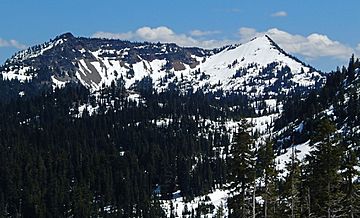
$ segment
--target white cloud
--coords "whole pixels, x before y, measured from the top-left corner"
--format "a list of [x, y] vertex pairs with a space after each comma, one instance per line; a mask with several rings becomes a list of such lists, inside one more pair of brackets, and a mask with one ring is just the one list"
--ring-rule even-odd
[[257, 30], [253, 28], [245, 27], [243, 27], [239, 29], [239, 33], [241, 42], [246, 42], [252, 39], [252, 38], [257, 37], [263, 35], [262, 33], [257, 32]]
[[273, 17], [284, 17], [288, 16], [287, 12], [283, 11], [280, 11], [276, 12], [270, 15]]
[[160, 26], [161, 27], [154, 28], [148, 27], [144, 27], [140, 28], [136, 31], [136, 35], [137, 35], [141, 38], [151, 41], [157, 40], [160, 41], [172, 41], [172, 39], [176, 40], [180, 40], [180, 41], [185, 39], [186, 41], [186, 36], [184, 35], [176, 35], [173, 30], [169, 29], [168, 27]]
[[356, 45], [358, 46], [355, 48], [355, 53], [356, 57], [360, 58], [360, 43]]
[[0, 47], [13, 47], [19, 49], [23, 49], [27, 48], [27, 46], [13, 39], [9, 40], [7, 40], [0, 38]]
[[133, 38], [133, 34], [132, 32], [122, 33], [118, 33], [102, 32], [97, 32], [91, 37], [99, 38], [103, 38], [116, 39], [127, 40], [131, 40]]
[[190, 33], [190, 35], [196, 37], [207, 36], [222, 33], [219, 31], [208, 31], [196, 30], [192, 30]]
[[274, 28], [268, 30], [263, 32], [259, 32], [252, 28], [240, 28], [239, 32], [240, 36], [240, 40], [243, 42], [250, 40], [252, 38], [260, 36], [267, 34], [278, 44], [286, 51], [293, 53], [302, 55], [305, 57], [312, 59], [323, 57], [333, 57], [339, 59], [348, 59], [354, 51], [352, 48], [337, 41], [331, 39], [327, 36], [322, 34], [314, 33], [307, 36], [293, 34]]
[[193, 38], [192, 36], [198, 36], [202, 35], [203, 36], [207, 35], [211, 33], [214, 34], [214, 31], [201, 31], [197, 30], [192, 34], [194, 35], [179, 34], [175, 32], [171, 29], [167, 27], [163, 26], [153, 28], [145, 26], [140, 28], [135, 31], [132, 31], [124, 33], [116, 33], [102, 32], [98, 32], [92, 35], [92, 37], [101, 38], [107, 38], [127, 40], [158, 42], [171, 43], [175, 43], [181, 46], [191, 47], [196, 46], [196, 47], [211, 48], [221, 47], [222, 46], [233, 43], [233, 41], [227, 40], [201, 40]]

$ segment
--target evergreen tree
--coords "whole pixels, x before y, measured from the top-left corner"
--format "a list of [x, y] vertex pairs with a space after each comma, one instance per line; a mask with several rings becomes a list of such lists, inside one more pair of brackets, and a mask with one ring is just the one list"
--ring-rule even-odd
[[263, 214], [265, 218], [270, 217], [276, 217], [277, 205], [277, 198], [278, 200], [277, 191], [277, 173], [275, 161], [275, 155], [271, 140], [267, 140], [265, 144], [261, 146], [259, 150], [258, 161], [259, 163], [257, 167], [261, 170], [261, 175], [264, 185], [263, 189], [261, 193], [262, 198], [264, 201], [263, 210]]
[[223, 218], [225, 215], [224, 206], [222, 202], [221, 202], [220, 206], [217, 207], [215, 215], [215, 218]]
[[353, 81], [355, 77], [355, 58], [353, 53], [350, 59], [347, 71], [348, 75], [349, 82]]
[[300, 162], [297, 156], [296, 149], [293, 143], [291, 149], [291, 153], [290, 162], [286, 163], [285, 170], [288, 172], [285, 178], [284, 185], [281, 191], [281, 197], [282, 201], [281, 210], [281, 214], [286, 215], [289, 217], [294, 218], [301, 217], [300, 193], [301, 187], [301, 175]]
[[319, 121], [316, 130], [316, 135], [312, 138], [315, 148], [310, 152], [310, 156], [308, 158], [310, 174], [308, 180], [310, 186], [311, 204], [311, 210], [313, 215], [319, 217], [323, 216], [326, 217], [334, 217], [342, 215], [344, 211], [340, 203], [342, 198], [344, 197], [340, 190], [340, 177], [339, 173], [342, 150], [339, 145], [339, 141], [335, 133], [336, 127], [327, 119], [323, 119]]
[[229, 200], [230, 216], [233, 217], [249, 217], [255, 214], [252, 214], [252, 208], [253, 192], [255, 192], [254, 182], [256, 173], [255, 175], [254, 145], [254, 141], [249, 130], [250, 126], [244, 118], [240, 123], [237, 131], [234, 135], [234, 140], [231, 149], [231, 154], [232, 156], [229, 161], [229, 179], [231, 183], [230, 187], [232, 191], [234, 196]]
[[356, 217], [360, 216], [360, 196], [359, 177], [360, 173], [358, 168], [359, 166], [359, 160], [356, 154], [357, 149], [359, 149], [358, 138], [354, 132], [350, 131], [347, 136], [343, 139], [342, 143], [345, 151], [340, 169], [341, 169], [342, 185], [342, 191], [345, 196], [341, 203], [344, 208], [345, 213], [347, 217]]

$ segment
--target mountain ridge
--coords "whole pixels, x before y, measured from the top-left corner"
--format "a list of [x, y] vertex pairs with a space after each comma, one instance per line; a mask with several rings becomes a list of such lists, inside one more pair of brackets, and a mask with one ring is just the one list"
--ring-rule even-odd
[[[306, 75], [311, 73], [313, 77], [317, 76], [319, 81], [324, 75], [284, 51], [267, 35], [255, 38], [248, 43], [226, 46], [222, 48], [209, 50], [193, 47], [180, 47], [173, 43], [132, 42], [113, 39], [105, 39], [76, 37], [69, 33], [64, 33], [45, 43], [19, 52], [9, 59], [5, 63], [0, 69], [3, 79], [16, 79], [22, 81], [29, 81], [34, 78], [41, 67], [45, 67], [52, 80], [46, 81], [54, 87], [62, 87], [67, 83], [72, 82], [79, 83], [92, 90], [97, 90], [110, 85], [120, 79], [124, 81], [128, 90], [145, 77], [150, 76], [155, 86], [157, 91], [166, 90], [172, 82], [186, 84], [186, 88], [201, 89], [208, 91], [216, 91], [220, 90], [233, 91], [240, 88], [232, 84], [243, 82], [235, 78], [238, 71], [250, 71], [258, 75], [269, 65], [274, 64], [268, 71], [276, 71], [290, 65], [290, 73], [295, 74], [302, 73], [299, 68], [303, 68], [304, 81], [308, 82], [313, 79]], [[293, 80], [294, 84], [304, 85], [304, 82]], [[223, 85], [216, 84], [220, 79]], [[221, 63], [213, 62], [217, 58]], [[224, 66], [225, 61], [227, 66]]]

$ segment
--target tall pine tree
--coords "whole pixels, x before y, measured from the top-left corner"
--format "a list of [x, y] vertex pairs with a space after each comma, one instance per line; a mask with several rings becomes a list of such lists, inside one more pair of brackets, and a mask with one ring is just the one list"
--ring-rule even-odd
[[277, 198], [278, 200], [277, 191], [277, 173], [275, 161], [275, 155], [271, 140], [267, 140], [265, 144], [261, 146], [258, 152], [258, 164], [257, 168], [262, 172], [260, 172], [262, 179], [263, 184], [261, 195], [264, 201], [263, 210], [263, 215], [265, 218], [270, 217], [275, 217], [277, 208]]
[[342, 152], [337, 135], [335, 133], [336, 129], [334, 124], [328, 119], [321, 119], [316, 128], [316, 135], [312, 138], [315, 148], [310, 152], [310, 156], [308, 157], [310, 174], [308, 180], [310, 186], [311, 206], [312, 215], [318, 217], [335, 217], [343, 214], [343, 209], [340, 204], [342, 198], [342, 194], [340, 191], [340, 176], [339, 174]]
[[233, 193], [233, 197], [229, 198], [230, 217], [250, 217], [252, 214], [254, 217], [253, 210], [253, 193], [255, 190], [254, 184], [255, 176], [254, 143], [254, 139], [253, 139], [249, 130], [250, 126], [244, 118], [240, 123], [237, 132], [235, 133], [233, 143], [231, 147], [231, 156], [229, 160], [229, 178], [231, 182], [230, 187]]

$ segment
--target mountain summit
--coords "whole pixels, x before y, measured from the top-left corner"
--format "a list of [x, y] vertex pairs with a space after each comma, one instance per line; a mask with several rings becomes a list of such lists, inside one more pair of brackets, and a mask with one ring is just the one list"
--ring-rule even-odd
[[[321, 77], [321, 73], [318, 72], [313, 68], [307, 65], [283, 51], [271, 38], [265, 35], [251, 40], [250, 42], [236, 46], [231, 46], [221, 52], [210, 57], [201, 66], [205, 73], [210, 75], [210, 82], [214, 83], [221, 80], [221, 89], [226, 90], [243, 90], [250, 91], [255, 88], [257, 93], [262, 93], [265, 88], [269, 88], [277, 83], [282, 86], [289, 86], [287, 88], [291, 89], [295, 86], [300, 86], [304, 87], [315, 86]], [[249, 85], [254, 84], [257, 86]]]
[[140, 43], [119, 40], [75, 37], [70, 33], [65, 33], [46, 43], [19, 52], [5, 62], [0, 71], [4, 79], [26, 81], [40, 80], [55, 87], [62, 87], [70, 82], [81, 84], [94, 92], [113, 83], [118, 83], [120, 79], [128, 90], [135, 88], [139, 82], [145, 78], [150, 78], [156, 91], [164, 91], [176, 86], [180, 91], [195, 91], [200, 89], [206, 92], [214, 92], [214, 91], [251, 93], [255, 97], [261, 95], [266, 91], [271, 95], [290, 92], [296, 88], [311, 88], [322, 84], [323, 75], [319, 72], [283, 51], [268, 35], [256, 38], [245, 44], [228, 46], [221, 49], [207, 50], [199, 48], [188, 48], [180, 47], [174, 44], [150, 43], [146, 42]]

